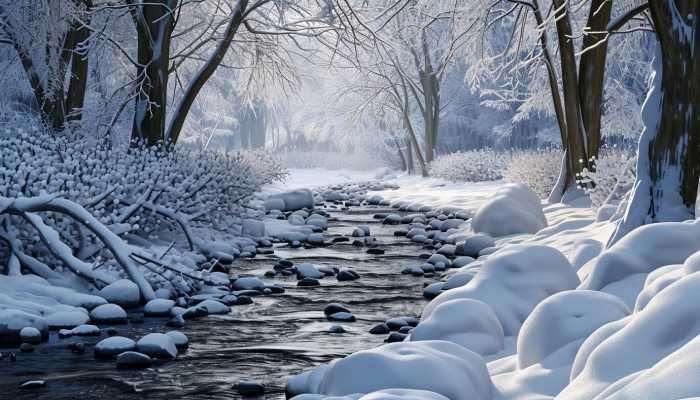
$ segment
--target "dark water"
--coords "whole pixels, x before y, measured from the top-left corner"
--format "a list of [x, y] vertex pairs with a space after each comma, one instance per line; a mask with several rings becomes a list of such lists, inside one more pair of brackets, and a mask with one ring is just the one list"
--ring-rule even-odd
[[[338, 282], [334, 277], [324, 278], [320, 287], [298, 288], [294, 277], [265, 279], [282, 285], [287, 289], [285, 294], [254, 298], [254, 305], [232, 307], [231, 314], [189, 321], [181, 331], [189, 337], [190, 347], [175, 360], [146, 370], [133, 371], [117, 370], [114, 361], [96, 361], [93, 357], [93, 344], [105, 337], [59, 339], [54, 331], [48, 343], [38, 346], [34, 353], [22, 354], [13, 349], [0, 349], [5, 356], [0, 362], [0, 399], [240, 399], [233, 387], [237, 382], [250, 380], [264, 383], [268, 391], [263, 399], [284, 399], [284, 385], [289, 377], [336, 358], [382, 344], [385, 336], [370, 335], [368, 331], [373, 325], [393, 316], [418, 315], [425, 304], [422, 295], [423, 282], [430, 278], [417, 278], [399, 273], [405, 265], [417, 262], [417, 256], [425, 251], [405, 238], [394, 238], [395, 227], [381, 225], [372, 216], [375, 212], [390, 211], [377, 208], [356, 208], [344, 212], [327, 209], [338, 221], [330, 223], [327, 237], [348, 236], [357, 225], [366, 224], [371, 226], [372, 235], [384, 243], [385, 255], [368, 255], [364, 247], [355, 247], [348, 243], [339, 243], [323, 248], [306, 249], [276, 248], [274, 257], [238, 261], [234, 266], [234, 273], [252, 273], [261, 275], [275, 263], [276, 257], [331, 266], [350, 267], [361, 274], [361, 279], [353, 282]], [[341, 302], [348, 305], [358, 322], [341, 324], [347, 332], [341, 335], [323, 332], [332, 324], [325, 319], [323, 308], [329, 302]], [[165, 319], [146, 318], [144, 323], [116, 326], [119, 334], [136, 340], [148, 332], [166, 332]], [[19, 384], [30, 379], [41, 379], [47, 382], [46, 388], [19, 390]], [[67, 347], [73, 341], [83, 341], [88, 348], [84, 355], [72, 354]], [[8, 356], [10, 351], [17, 352], [17, 362], [11, 363]]]

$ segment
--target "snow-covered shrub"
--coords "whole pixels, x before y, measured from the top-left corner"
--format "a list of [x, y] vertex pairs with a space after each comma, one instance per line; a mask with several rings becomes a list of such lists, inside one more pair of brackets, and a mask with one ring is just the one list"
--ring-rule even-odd
[[502, 179], [504, 170], [511, 160], [511, 154], [506, 152], [499, 152], [488, 149], [483, 149], [464, 152], [459, 152], [443, 155], [430, 163], [429, 168], [429, 172], [432, 177], [442, 178], [454, 182], [473, 182], [490, 181]]
[[241, 159], [245, 164], [249, 166], [254, 174], [262, 178], [267, 183], [285, 180], [289, 174], [288, 170], [284, 166], [279, 158], [270, 152], [265, 150], [252, 150], [248, 151], [244, 151], [240, 153]]
[[7, 265], [8, 274], [19, 274], [23, 267], [49, 280], [57, 279], [65, 268], [99, 288], [127, 276], [138, 285], [144, 298], [152, 297], [151, 284], [169, 285], [177, 291], [187, 291], [208, 279], [195, 271], [197, 263], [208, 259], [231, 260], [240, 252], [230, 236], [241, 233], [241, 217], [247, 212], [245, 206], [260, 186], [278, 177], [262, 174], [240, 155], [175, 149], [171, 151], [156, 148], [113, 146], [72, 135], [51, 135], [40, 129], [26, 130], [8, 129], [0, 133], [0, 219], [5, 221], [0, 231], [0, 263]]
[[503, 172], [503, 177], [507, 182], [514, 183], [524, 183], [534, 190], [541, 197], [547, 197], [555, 185], [559, 175], [563, 154], [560, 150], [552, 149], [539, 149], [533, 150], [517, 151], [513, 153], [512, 157]]
[[635, 155], [633, 151], [616, 149], [617, 148], [606, 148], [601, 151], [599, 158], [592, 160], [595, 167], [594, 171], [584, 170], [578, 180], [578, 184], [583, 187], [590, 197], [593, 206], [597, 208], [604, 204], [613, 191], [620, 192], [615, 194], [620, 197], [632, 188], [636, 176], [634, 159]]

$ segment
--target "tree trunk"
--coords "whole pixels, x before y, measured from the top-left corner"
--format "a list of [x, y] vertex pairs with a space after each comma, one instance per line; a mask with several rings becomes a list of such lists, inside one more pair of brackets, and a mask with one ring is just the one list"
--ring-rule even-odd
[[164, 143], [167, 112], [167, 95], [169, 72], [170, 44], [175, 22], [174, 11], [178, 4], [178, 0], [158, 0], [145, 3], [135, 3], [131, 0], [131, 11], [137, 27], [138, 57], [137, 75], [139, 79], [139, 85], [135, 103], [135, 111], [132, 132], [132, 142], [143, 141], [150, 146]]
[[694, 218], [700, 170], [700, 98], [697, 94], [700, 89], [700, 57], [692, 55], [700, 53], [700, 37], [699, 20], [693, 16], [700, 15], [700, 0], [672, 1], [649, 2], [658, 41], [654, 83], [645, 103], [643, 111], [645, 128], [640, 139], [637, 167], [637, 177], [631, 198], [624, 217], [608, 244], [610, 246], [638, 226], [651, 222], [680, 221]]
[[184, 95], [180, 101], [170, 123], [167, 134], [167, 137], [170, 143], [176, 144], [187, 116], [192, 105], [196, 97], [204, 85], [217, 69], [225, 56], [228, 49], [231, 45], [233, 39], [243, 21], [246, 10], [248, 6], [248, 0], [239, 0], [236, 6], [233, 8], [232, 13], [224, 34], [213, 53], [204, 65], [198, 72], [194, 79], [188, 86]]
[[[79, 23], [74, 23], [70, 33], [73, 37], [73, 42], [70, 48], [71, 55], [69, 84], [65, 100], [66, 119], [69, 121], [81, 119], [87, 87], [88, 71], [88, 56], [86, 51], [90, 34], [90, 31]], [[89, 23], [89, 13], [86, 12], [82, 17], [84, 23]], [[91, 7], [91, 1], [86, 1], [88, 7]]]
[[583, 37], [583, 47], [585, 51], [580, 58], [579, 71], [579, 93], [583, 126], [587, 135], [588, 145], [587, 154], [589, 158], [598, 157], [601, 144], [601, 124], [605, 70], [608, 46], [607, 33], [599, 33], [605, 32], [610, 21], [613, 0], [592, 0], [588, 18], [587, 26], [590, 32]]
[[415, 171], [414, 170], [413, 151], [411, 142], [408, 136], [405, 140], [406, 149], [407, 161], [406, 159], [407, 165], [407, 172], [412, 175]]

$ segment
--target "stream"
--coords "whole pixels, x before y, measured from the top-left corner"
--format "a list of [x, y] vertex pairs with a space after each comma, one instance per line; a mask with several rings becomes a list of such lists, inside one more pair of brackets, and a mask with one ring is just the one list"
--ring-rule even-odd
[[[275, 244], [275, 254], [234, 262], [232, 273], [261, 275], [272, 268], [278, 258], [321, 265], [352, 268], [362, 276], [357, 281], [340, 282], [334, 277], [323, 278], [319, 287], [297, 287], [296, 276], [263, 278], [266, 283], [278, 283], [286, 288], [283, 294], [254, 297], [254, 304], [234, 307], [229, 315], [214, 315], [190, 321], [181, 330], [190, 340], [189, 349], [179, 354], [176, 359], [145, 370], [118, 370], [114, 361], [96, 361], [93, 356], [94, 344], [106, 337], [105, 329], [100, 337], [73, 337], [61, 340], [53, 330], [48, 342], [36, 347], [33, 353], [20, 353], [15, 349], [0, 349], [4, 356], [0, 361], [0, 399], [81, 399], [240, 399], [234, 384], [243, 381], [256, 381], [264, 384], [267, 392], [261, 399], [284, 399], [284, 386], [290, 377], [333, 359], [382, 344], [387, 335], [371, 335], [368, 331], [373, 325], [395, 316], [418, 316], [426, 303], [422, 296], [423, 282], [433, 282], [431, 278], [402, 275], [401, 270], [407, 265], [417, 265], [419, 255], [427, 252], [405, 237], [394, 237], [397, 226], [384, 225], [372, 215], [397, 210], [374, 206], [353, 207], [345, 212], [327, 203], [324, 209], [332, 216], [326, 236], [329, 243], [334, 237], [349, 236], [357, 225], [370, 225], [372, 236], [377, 238], [386, 252], [382, 255], [367, 254], [367, 248], [352, 246], [352, 241], [335, 243], [325, 247], [293, 249], [284, 244]], [[150, 332], [166, 332], [165, 318], [143, 318], [143, 322], [115, 326], [119, 335], [137, 339]], [[351, 323], [328, 322], [323, 312], [324, 307], [330, 302], [339, 302], [349, 307], [358, 320]], [[19, 385], [29, 380], [46, 380], [46, 387], [20, 390]], [[73, 354], [67, 346], [72, 342], [84, 342], [88, 350], [82, 355]], [[347, 333], [333, 334], [326, 330], [333, 324], [342, 325]], [[142, 310], [130, 310], [130, 316], [141, 320]], [[10, 362], [9, 352], [16, 352], [17, 362]]]

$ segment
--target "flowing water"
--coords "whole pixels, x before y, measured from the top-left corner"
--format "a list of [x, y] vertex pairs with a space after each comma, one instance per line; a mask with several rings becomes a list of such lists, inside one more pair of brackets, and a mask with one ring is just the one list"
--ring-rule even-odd
[[[93, 345], [106, 336], [58, 339], [56, 332], [52, 333], [49, 341], [28, 354], [17, 353], [17, 362], [10, 362], [8, 355], [17, 349], [0, 349], [5, 356], [0, 362], [0, 399], [80, 399], [240, 399], [233, 385], [241, 381], [256, 381], [265, 384], [268, 393], [262, 399], [284, 399], [284, 384], [292, 376], [333, 359], [382, 344], [386, 336], [369, 334], [368, 330], [377, 323], [396, 316], [418, 316], [425, 304], [422, 295], [423, 283], [430, 278], [419, 278], [399, 273], [406, 264], [416, 264], [423, 249], [405, 238], [393, 237], [395, 227], [383, 225], [373, 218], [373, 213], [393, 211], [372, 207], [356, 207], [348, 211], [326, 209], [337, 221], [330, 221], [327, 237], [349, 236], [355, 226], [367, 224], [387, 252], [383, 255], [367, 255], [365, 247], [356, 247], [347, 242], [314, 249], [276, 247], [274, 256], [236, 261], [233, 273], [261, 275], [273, 266], [277, 257], [293, 261], [352, 268], [361, 275], [361, 279], [350, 282], [338, 282], [335, 277], [322, 278], [320, 287], [297, 288], [295, 277], [264, 279], [268, 283], [279, 283], [287, 289], [284, 294], [255, 297], [252, 305], [233, 307], [229, 315], [212, 316], [190, 321], [180, 330], [190, 338], [189, 349], [178, 355], [177, 359], [146, 370], [117, 370], [114, 361], [98, 361], [93, 358]], [[163, 318], [145, 318], [143, 323], [116, 326], [119, 335], [137, 339], [147, 333], [168, 331]], [[323, 308], [330, 302], [340, 302], [348, 306], [358, 320], [352, 323], [333, 323], [326, 321]], [[46, 381], [46, 387], [35, 389], [18, 389], [21, 382], [35, 379]], [[78, 341], [85, 343], [88, 350], [82, 355], [72, 354], [67, 344]], [[347, 333], [333, 334], [325, 332], [331, 324], [341, 324]]]

